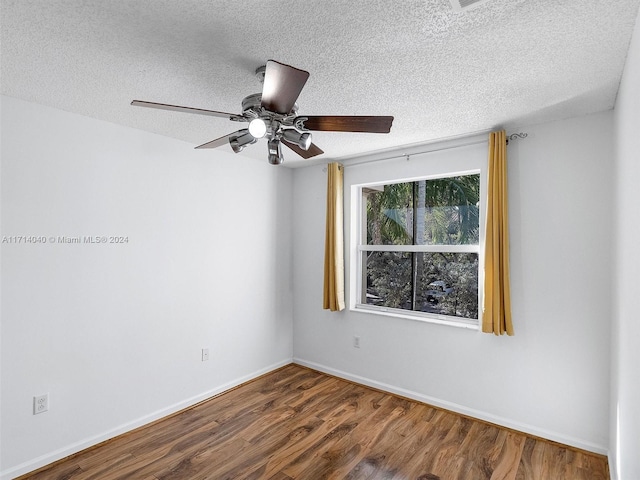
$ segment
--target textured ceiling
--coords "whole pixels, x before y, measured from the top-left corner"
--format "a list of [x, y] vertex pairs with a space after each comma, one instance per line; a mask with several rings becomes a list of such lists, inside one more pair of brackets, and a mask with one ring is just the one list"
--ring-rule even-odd
[[[68, 111], [180, 139], [198, 145], [238, 129], [238, 124], [225, 119], [133, 107], [128, 104], [135, 99], [240, 113], [242, 97], [262, 89], [253, 72], [269, 58], [309, 71], [311, 75], [298, 101], [301, 115], [395, 115], [391, 134], [314, 133], [314, 142], [325, 151], [322, 161], [456, 136], [500, 126], [511, 127], [605, 110], [613, 107], [640, 0], [491, 0], [468, 11], [455, 12], [448, 0], [259, 0], [0, 0], [1, 54], [1, 93]], [[266, 141], [247, 147], [240, 155], [266, 159]], [[285, 164], [295, 166], [310, 163], [285, 149]], [[215, 151], [205, 150], [201, 154], [215, 157]]]

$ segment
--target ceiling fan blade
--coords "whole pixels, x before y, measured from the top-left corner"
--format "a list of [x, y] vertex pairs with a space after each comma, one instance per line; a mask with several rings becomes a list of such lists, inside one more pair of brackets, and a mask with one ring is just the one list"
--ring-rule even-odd
[[300, 130], [330, 131], [339, 132], [354, 132], [377, 133], [389, 133], [394, 117], [392, 116], [300, 116], [295, 119], [294, 126]]
[[240, 132], [234, 132], [206, 143], [195, 147], [195, 149], [216, 148], [224, 145], [229, 143], [229, 139], [230, 137], [238, 134]]
[[137, 100], [133, 100], [130, 105], [157, 109], [204, 115], [226, 118], [233, 120], [244, 120], [244, 118], [240, 115], [229, 113], [209, 110], [189, 107], [143, 101]]
[[309, 76], [309, 72], [272, 60], [269, 60], [266, 65], [261, 104], [263, 108], [276, 113], [287, 114], [291, 112], [294, 107], [296, 101]]
[[311, 158], [321, 154], [325, 152], [318, 147], [312, 143], [308, 150], [304, 150], [297, 145], [284, 139], [281, 139], [281, 143], [282, 143], [299, 155], [305, 159]]

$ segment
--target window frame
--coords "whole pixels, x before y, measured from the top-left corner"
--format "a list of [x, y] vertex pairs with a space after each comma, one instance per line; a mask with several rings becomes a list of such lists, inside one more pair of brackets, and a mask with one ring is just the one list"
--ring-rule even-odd
[[[351, 217], [352, 225], [352, 255], [355, 255], [355, 271], [350, 279], [355, 282], [355, 294], [350, 303], [350, 310], [353, 311], [465, 328], [479, 330], [482, 319], [482, 309], [484, 270], [484, 251], [486, 208], [486, 167], [475, 162], [474, 168], [449, 170], [407, 178], [398, 178], [352, 185], [352, 211]], [[367, 227], [365, 189], [377, 190], [377, 187], [393, 184], [413, 182], [477, 174], [480, 176], [479, 211], [479, 244], [446, 245], [367, 245]], [[363, 295], [366, 295], [366, 266], [364, 260], [364, 252], [383, 251], [405, 253], [437, 252], [450, 253], [474, 253], [478, 255], [478, 318], [474, 319], [389, 307], [380, 306], [363, 303]]]

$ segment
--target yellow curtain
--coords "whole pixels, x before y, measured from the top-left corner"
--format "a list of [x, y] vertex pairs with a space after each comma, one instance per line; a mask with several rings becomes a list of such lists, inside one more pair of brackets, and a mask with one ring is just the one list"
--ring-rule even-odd
[[508, 200], [507, 191], [507, 173], [506, 132], [502, 131], [489, 133], [488, 197], [486, 230], [484, 293], [482, 331], [488, 333], [514, 335], [511, 315], [509, 264]]
[[343, 229], [343, 166], [334, 162], [327, 166], [328, 179], [327, 190], [326, 230], [325, 245], [323, 308], [333, 311], [340, 311], [345, 308], [344, 291], [344, 253], [343, 240], [344, 236]]

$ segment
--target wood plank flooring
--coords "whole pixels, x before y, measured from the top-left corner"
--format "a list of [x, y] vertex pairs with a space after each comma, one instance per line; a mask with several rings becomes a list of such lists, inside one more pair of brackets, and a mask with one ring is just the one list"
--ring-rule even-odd
[[20, 478], [25, 479], [105, 480], [128, 479], [152, 480], [257, 479], [284, 480], [355, 479], [436, 480], [554, 480], [559, 479], [596, 480], [609, 478], [606, 458], [546, 441], [352, 383], [295, 365], [288, 366], [168, 418], [121, 436]]

